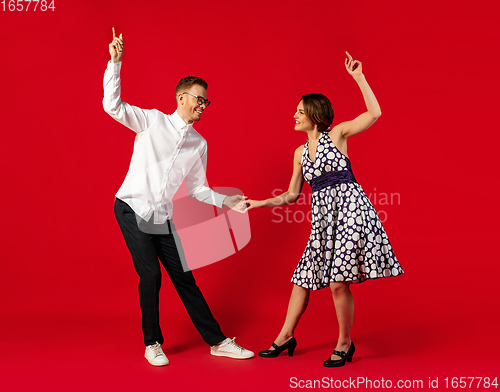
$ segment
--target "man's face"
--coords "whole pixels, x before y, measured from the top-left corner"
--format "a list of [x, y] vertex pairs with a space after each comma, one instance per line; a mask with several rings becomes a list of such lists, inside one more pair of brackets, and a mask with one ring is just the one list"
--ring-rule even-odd
[[[187, 91], [181, 91], [178, 97], [178, 110], [181, 116], [188, 124], [201, 119], [201, 116], [206, 107], [206, 104], [199, 105], [197, 97], [201, 97], [207, 100], [207, 90], [203, 87], [197, 84], [193, 84]], [[181, 94], [185, 92], [190, 94]]]

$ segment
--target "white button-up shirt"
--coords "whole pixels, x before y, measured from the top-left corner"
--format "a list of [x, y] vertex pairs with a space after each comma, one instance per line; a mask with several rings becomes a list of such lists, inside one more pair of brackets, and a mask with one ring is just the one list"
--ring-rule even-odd
[[108, 63], [103, 82], [104, 88], [103, 108], [108, 114], [119, 122], [137, 133], [134, 143], [134, 148], [128, 172], [122, 185], [115, 196], [127, 203], [137, 215], [148, 221], [154, 213], [154, 224], [161, 224], [172, 217], [173, 209], [172, 198], [186, 177], [187, 193], [198, 200], [221, 207], [226, 196], [215, 192], [206, 186], [207, 142], [190, 124], [186, 124], [176, 112], [171, 115], [167, 115], [155, 109], [145, 110], [128, 104], [120, 99], [120, 75], [121, 63]]

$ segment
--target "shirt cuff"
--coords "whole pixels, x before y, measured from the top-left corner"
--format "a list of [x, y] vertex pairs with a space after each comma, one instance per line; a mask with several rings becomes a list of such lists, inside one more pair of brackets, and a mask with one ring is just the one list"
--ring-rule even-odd
[[216, 192], [214, 192], [215, 205], [219, 208], [223, 208], [223, 203], [227, 195], [220, 194]]
[[116, 74], [119, 74], [121, 69], [122, 62], [117, 63], [113, 63], [110, 61], [109, 61], [107, 66], [107, 70], [108, 70]]

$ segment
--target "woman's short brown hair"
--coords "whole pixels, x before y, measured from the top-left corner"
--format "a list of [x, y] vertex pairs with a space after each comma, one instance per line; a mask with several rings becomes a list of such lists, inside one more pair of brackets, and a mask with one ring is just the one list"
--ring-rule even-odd
[[329, 99], [325, 95], [321, 94], [307, 94], [302, 96], [302, 100], [306, 117], [318, 126], [318, 130], [321, 132], [327, 132], [334, 119], [334, 113], [332, 105]]

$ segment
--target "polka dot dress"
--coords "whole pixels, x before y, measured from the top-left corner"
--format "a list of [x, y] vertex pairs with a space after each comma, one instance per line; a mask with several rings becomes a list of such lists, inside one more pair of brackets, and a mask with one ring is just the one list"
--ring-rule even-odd
[[[359, 283], [371, 279], [402, 275], [403, 271], [395, 256], [382, 224], [373, 206], [360, 185], [356, 182], [329, 185], [312, 193], [312, 217], [310, 238], [300, 261], [292, 277], [292, 282], [296, 285], [315, 290], [327, 287], [332, 282], [348, 281], [354, 283]], [[302, 157], [303, 176], [308, 182], [330, 171], [341, 171], [350, 170], [350, 160], [339, 151], [326, 133], [322, 133], [319, 140], [314, 164], [309, 158], [307, 140]]]

